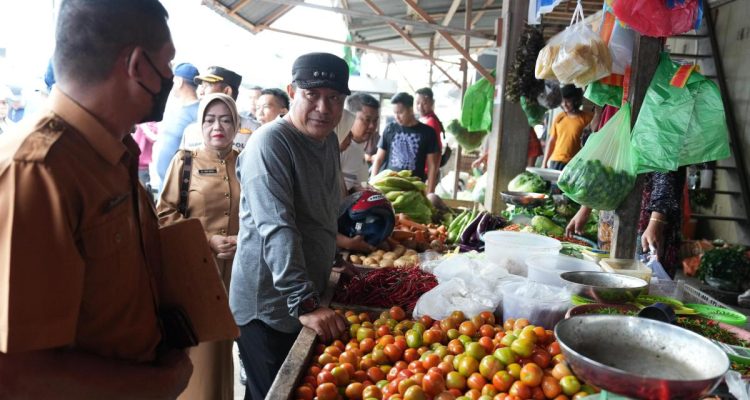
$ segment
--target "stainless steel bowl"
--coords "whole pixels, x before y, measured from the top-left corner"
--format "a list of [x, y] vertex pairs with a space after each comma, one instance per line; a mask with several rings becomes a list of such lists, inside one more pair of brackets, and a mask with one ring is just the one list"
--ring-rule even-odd
[[607, 315], [573, 316], [558, 323], [555, 328], [555, 336], [567, 361], [576, 375], [584, 381], [611, 392], [634, 398], [651, 399], [696, 399], [712, 390], [720, 383], [729, 367], [729, 360], [725, 353], [708, 339], [685, 329], [658, 321], [634, 317]]
[[564, 282], [566, 286], [572, 293], [587, 297], [602, 303], [623, 303], [633, 301], [647, 288], [648, 284], [645, 280], [627, 275], [615, 274], [607, 272], [583, 271], [573, 271], [563, 273], [559, 276]]

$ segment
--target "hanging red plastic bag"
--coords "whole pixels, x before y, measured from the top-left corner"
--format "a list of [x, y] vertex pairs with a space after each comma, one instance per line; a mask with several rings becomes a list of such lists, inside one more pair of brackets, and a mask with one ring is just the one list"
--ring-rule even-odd
[[684, 33], [696, 28], [696, 24], [700, 23], [702, 12], [700, 0], [615, 0], [612, 6], [615, 16], [634, 30], [644, 35], [654, 37], [667, 37]]

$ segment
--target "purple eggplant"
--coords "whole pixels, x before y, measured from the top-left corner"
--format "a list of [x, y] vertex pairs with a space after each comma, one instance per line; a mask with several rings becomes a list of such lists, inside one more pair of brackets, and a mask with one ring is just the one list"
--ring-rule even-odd
[[489, 212], [484, 215], [484, 216], [478, 225], [476, 230], [477, 234], [477, 238], [479, 241], [484, 234], [485, 233], [495, 217]]
[[480, 212], [466, 227], [461, 233], [459, 239], [460, 243], [468, 244], [472, 241], [472, 236], [477, 229], [477, 227], [483, 216], [488, 213], [484, 212]]

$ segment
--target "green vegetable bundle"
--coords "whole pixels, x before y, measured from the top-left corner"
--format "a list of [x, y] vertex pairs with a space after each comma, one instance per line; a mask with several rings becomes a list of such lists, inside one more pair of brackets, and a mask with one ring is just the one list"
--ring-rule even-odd
[[737, 246], [733, 247], [725, 247], [708, 250], [702, 255], [698, 271], [698, 277], [711, 286], [724, 290], [738, 292], [744, 289], [743, 284], [748, 284], [750, 281], [750, 259], [746, 248], [742, 246]]
[[481, 131], [471, 132], [464, 128], [458, 120], [456, 118], [450, 122], [446, 128], [446, 131], [454, 136], [459, 144], [467, 151], [471, 151], [480, 147], [487, 134], [487, 131]]
[[414, 221], [422, 223], [428, 223], [432, 221], [433, 207], [424, 194], [427, 185], [421, 181], [419, 177], [412, 176], [411, 171], [405, 170], [397, 172], [389, 170], [384, 170], [375, 177], [372, 183], [374, 187], [381, 191], [392, 204], [396, 213], [403, 213], [407, 215]]
[[558, 181], [558, 186], [569, 198], [582, 205], [601, 210], [615, 210], [632, 189], [635, 183], [637, 154], [630, 143], [630, 106], [626, 103], [610, 120], [600, 131], [591, 135], [584, 147], [565, 167]]
[[537, 174], [526, 171], [513, 178], [508, 186], [508, 190], [514, 192], [546, 193], [547, 189], [547, 182]]

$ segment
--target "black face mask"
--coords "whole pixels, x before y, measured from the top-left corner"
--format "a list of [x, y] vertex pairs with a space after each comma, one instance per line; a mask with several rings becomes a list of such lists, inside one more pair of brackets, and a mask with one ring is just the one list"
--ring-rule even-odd
[[152, 96], [153, 105], [148, 115], [143, 118], [139, 123], [150, 122], [158, 122], [162, 120], [169, 95], [174, 83], [172, 78], [163, 76], [153, 63], [148, 55], [144, 52], [144, 56], [154, 71], [158, 74], [161, 79], [161, 84], [159, 92], [155, 93], [150, 90], [143, 84], [139, 80], [137, 83], [147, 92]]

